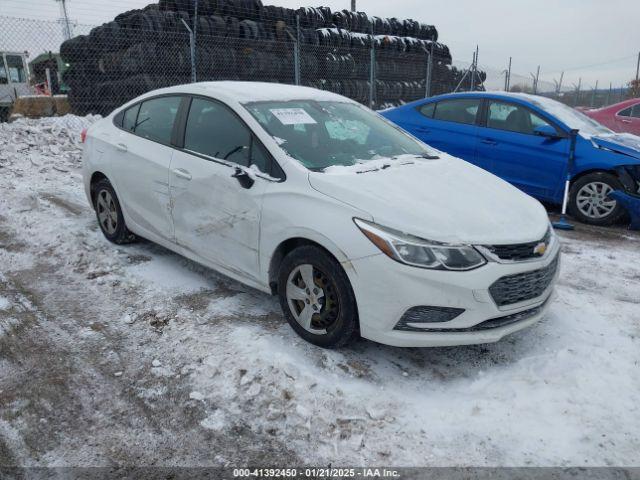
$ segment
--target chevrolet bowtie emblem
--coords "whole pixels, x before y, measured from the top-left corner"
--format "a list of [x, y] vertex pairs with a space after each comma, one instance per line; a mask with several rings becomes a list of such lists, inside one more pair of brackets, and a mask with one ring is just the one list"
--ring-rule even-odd
[[547, 249], [547, 245], [545, 242], [541, 242], [534, 247], [533, 253], [537, 255], [542, 256], [544, 255]]

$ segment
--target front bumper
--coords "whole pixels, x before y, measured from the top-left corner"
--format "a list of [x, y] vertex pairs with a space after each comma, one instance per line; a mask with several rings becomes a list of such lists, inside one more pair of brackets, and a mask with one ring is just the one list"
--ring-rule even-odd
[[[395, 346], [414, 347], [445, 346], [490, 343], [495, 342], [507, 335], [532, 325], [542, 318], [551, 301], [551, 296], [560, 270], [559, 265], [548, 287], [537, 297], [517, 303], [500, 307], [493, 299], [488, 288], [502, 277], [542, 269], [550, 265], [560, 256], [560, 242], [555, 236], [545, 256], [534, 261], [510, 263], [491, 262], [480, 268], [466, 272], [436, 271], [412, 267], [395, 262], [383, 254], [376, 255], [348, 262], [352, 268], [347, 268], [358, 305], [361, 335], [365, 338], [381, 343]], [[463, 313], [447, 322], [412, 324], [416, 329], [409, 331], [394, 329], [407, 310], [418, 306], [430, 306], [463, 309]]]

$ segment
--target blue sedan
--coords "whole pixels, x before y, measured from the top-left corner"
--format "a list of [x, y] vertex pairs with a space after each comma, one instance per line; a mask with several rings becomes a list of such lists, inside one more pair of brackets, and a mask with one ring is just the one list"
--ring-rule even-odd
[[483, 168], [504, 179], [539, 200], [555, 204], [562, 203], [571, 145], [570, 132], [578, 129], [575, 148], [575, 163], [570, 173], [571, 184], [568, 208], [570, 213], [580, 221], [596, 225], [609, 225], [621, 219], [625, 212], [622, 206], [608, 196], [614, 190], [622, 190], [632, 194], [640, 194], [640, 137], [627, 134], [617, 134], [579, 112], [557, 101], [539, 96], [509, 93], [470, 92], [433, 97], [381, 112], [387, 118], [431, 146]]

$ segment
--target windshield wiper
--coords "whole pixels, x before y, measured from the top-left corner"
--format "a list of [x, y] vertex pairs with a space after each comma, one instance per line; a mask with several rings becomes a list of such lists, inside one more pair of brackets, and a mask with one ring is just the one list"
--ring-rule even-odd
[[437, 155], [426, 153], [422, 154], [418, 154], [412, 155], [417, 158], [421, 158], [431, 160], [439, 159], [441, 158]]

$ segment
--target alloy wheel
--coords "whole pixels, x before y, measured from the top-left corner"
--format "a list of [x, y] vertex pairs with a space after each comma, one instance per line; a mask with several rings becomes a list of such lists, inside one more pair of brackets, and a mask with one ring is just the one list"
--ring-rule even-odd
[[96, 204], [98, 217], [100, 224], [107, 234], [112, 235], [116, 232], [118, 224], [118, 215], [115, 203], [110, 192], [106, 190], [101, 190], [98, 194]]
[[289, 308], [296, 321], [307, 331], [314, 334], [326, 334], [337, 321], [340, 311], [340, 307], [335, 284], [330, 278], [316, 267], [310, 264], [302, 264], [292, 270], [286, 284], [286, 297]]
[[592, 182], [584, 185], [578, 192], [576, 198], [576, 205], [582, 214], [590, 218], [598, 219], [606, 217], [611, 214], [616, 207], [617, 202], [607, 197], [614, 190], [607, 183], [601, 182]]

